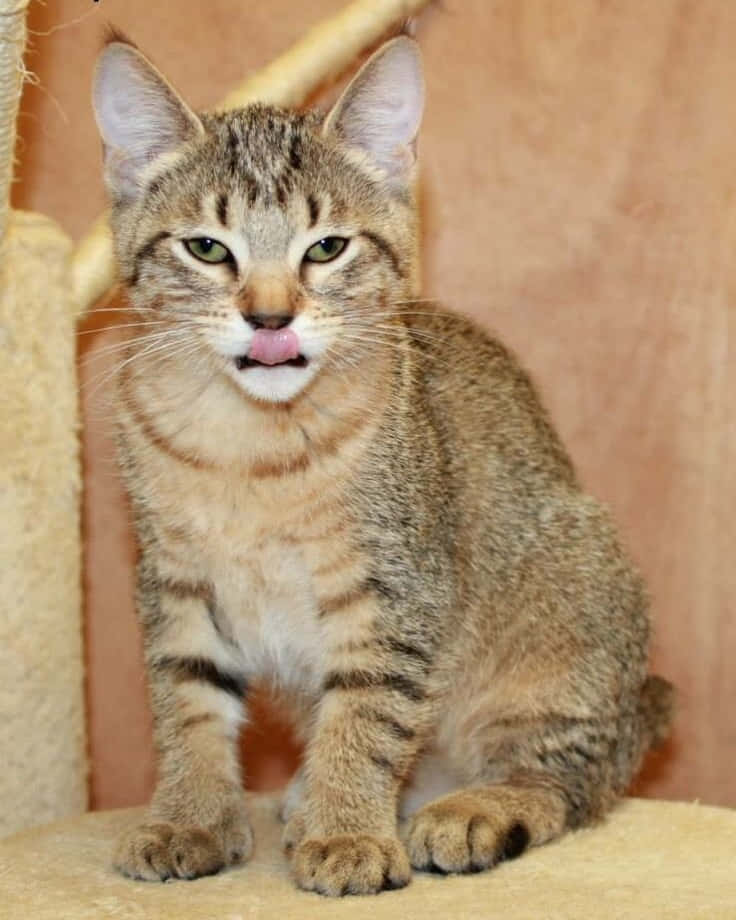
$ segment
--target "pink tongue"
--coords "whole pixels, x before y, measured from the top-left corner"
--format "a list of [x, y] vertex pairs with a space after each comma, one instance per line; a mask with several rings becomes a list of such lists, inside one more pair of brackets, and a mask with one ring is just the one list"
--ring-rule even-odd
[[257, 330], [253, 337], [249, 353], [249, 358], [267, 365], [275, 365], [299, 357], [299, 341], [295, 332], [287, 327], [279, 330], [261, 329]]

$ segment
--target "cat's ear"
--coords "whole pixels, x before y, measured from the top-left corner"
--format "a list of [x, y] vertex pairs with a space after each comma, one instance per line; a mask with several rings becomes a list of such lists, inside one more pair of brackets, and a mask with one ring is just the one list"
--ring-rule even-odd
[[203, 133], [201, 122], [154, 66], [134, 46], [123, 41], [116, 40], [108, 44], [99, 57], [94, 77], [93, 100], [96, 119], [103, 140], [106, 182], [116, 198], [134, 198], [141, 189], [141, 178], [148, 165], [161, 156], [176, 150], [183, 144]]
[[408, 181], [415, 158], [415, 141], [421, 120], [424, 100], [424, 84], [420, 54], [416, 42], [406, 36], [400, 36], [386, 43], [367, 61], [346, 89], [327, 117], [323, 130], [325, 134], [334, 136], [347, 145], [362, 150], [374, 164], [384, 171], [393, 183], [404, 184]]

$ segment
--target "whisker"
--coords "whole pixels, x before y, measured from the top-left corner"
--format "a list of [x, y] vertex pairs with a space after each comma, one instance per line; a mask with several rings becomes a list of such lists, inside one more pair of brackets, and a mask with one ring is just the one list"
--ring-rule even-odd
[[[102, 374], [96, 376], [82, 385], [82, 389], [91, 399], [101, 387], [119, 374], [122, 369], [137, 360], [156, 355], [168, 353], [169, 357], [181, 356], [191, 352], [195, 352], [201, 346], [198, 341], [191, 339], [187, 341], [169, 342], [155, 342], [138, 351], [113, 367], [105, 369]], [[88, 393], [88, 387], [98, 382], [94, 390]]]
[[86, 330], [77, 330], [76, 335], [80, 336], [96, 334], [101, 334], [108, 331], [117, 330], [127, 328], [165, 325], [166, 321], [162, 320], [156, 321], [147, 321], [136, 323], [126, 323], [107, 326], [102, 326], [94, 329]]
[[140, 307], [133, 307], [131, 305], [118, 307], [98, 307], [88, 311], [84, 314], [83, 319], [102, 313], [124, 313], [128, 314], [145, 313], [150, 313], [156, 315], [160, 315], [160, 310], [152, 308]]
[[166, 330], [148, 333], [133, 340], [129, 339], [113, 342], [89, 351], [82, 359], [83, 364], [91, 363], [99, 358], [140, 345], [146, 345], [170, 339], [172, 343], [180, 340], [184, 335], [188, 334], [188, 330]]
[[[187, 413], [191, 415], [197, 402], [215, 379], [216, 373], [214, 369], [207, 375], [201, 385], [198, 378], [198, 372], [209, 363], [206, 356], [200, 351], [195, 357], [193, 364], [194, 374], [191, 379], [196, 383], [196, 387], [188, 387], [169, 396], [165, 397], [157, 396], [156, 405], [156, 412], [160, 417], [166, 414], [181, 413], [182, 409]], [[96, 412], [90, 409], [90, 403], [86, 403], [86, 417], [93, 418], [109, 424], [109, 417]], [[112, 400], [105, 400], [106, 407], [115, 413], [116, 407]], [[182, 430], [192, 421], [185, 418], [182, 425], [174, 434]], [[110, 462], [117, 467], [117, 461], [111, 457]]]
[[[399, 354], [406, 355], [411, 349], [411, 344], [405, 339], [393, 339], [382, 333], [375, 334], [373, 330], [368, 328], [365, 334], [345, 331], [339, 334], [338, 340], [347, 343], [358, 346], [366, 353], [388, 348]], [[447, 367], [451, 366], [452, 362], [440, 354], [435, 354], [432, 360], [435, 365]], [[335, 351], [335, 343], [330, 343], [327, 349]]]

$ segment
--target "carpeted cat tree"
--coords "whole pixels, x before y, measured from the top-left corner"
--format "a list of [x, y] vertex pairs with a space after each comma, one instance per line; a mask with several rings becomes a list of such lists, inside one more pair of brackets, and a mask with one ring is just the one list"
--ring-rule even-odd
[[[517, 918], [736, 918], [736, 812], [691, 804], [628, 800], [598, 828], [582, 831], [482, 875], [451, 878], [417, 875], [409, 888], [371, 898], [330, 901], [294, 890], [280, 846], [274, 799], [260, 796], [252, 804], [257, 841], [255, 858], [245, 867], [193, 882], [171, 884], [135, 883], [117, 876], [109, 867], [113, 839], [136, 810], [87, 814], [80, 560], [80, 484], [74, 326], [81, 313], [114, 283], [112, 251], [104, 217], [75, 250], [63, 232], [44, 216], [9, 211], [16, 112], [24, 73], [22, 61], [27, 0], [0, 0], [0, 515], [0, 592], [4, 606], [0, 615], [0, 835], [15, 833], [0, 841], [0, 919], [121, 918], [188, 920], [330, 917], [371, 918], [482, 918], [509, 914]], [[321, 83], [345, 71], [359, 54], [428, 0], [357, 0], [224, 100], [223, 107], [233, 107], [257, 99], [285, 105], [297, 105]]]

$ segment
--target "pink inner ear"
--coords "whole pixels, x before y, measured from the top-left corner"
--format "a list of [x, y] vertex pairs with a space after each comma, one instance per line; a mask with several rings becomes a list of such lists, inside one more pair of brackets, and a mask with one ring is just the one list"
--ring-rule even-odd
[[424, 86], [418, 49], [412, 39], [398, 38], [388, 43], [370, 59], [342, 95], [327, 120], [327, 130], [335, 130], [347, 145], [357, 147], [368, 153], [375, 163], [394, 177], [406, 172], [413, 160], [413, 143], [419, 127], [423, 108]]
[[120, 197], [135, 196], [138, 192], [138, 175], [146, 165], [163, 153], [174, 149], [201, 131], [201, 123], [165, 79], [142, 54], [128, 45], [112, 43], [102, 53], [96, 70], [93, 96], [95, 113], [106, 151], [106, 177], [113, 194]]

